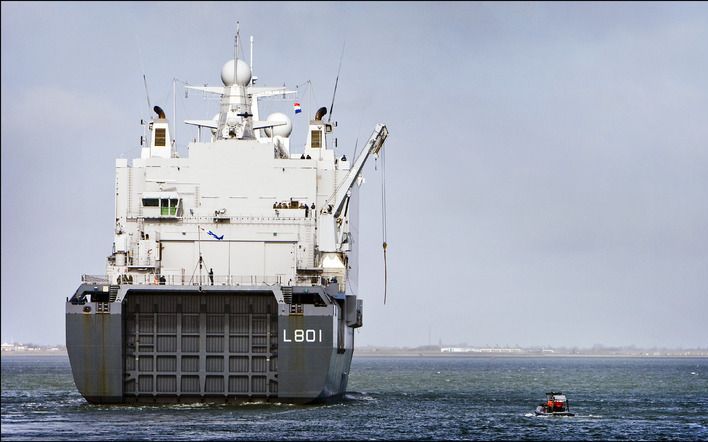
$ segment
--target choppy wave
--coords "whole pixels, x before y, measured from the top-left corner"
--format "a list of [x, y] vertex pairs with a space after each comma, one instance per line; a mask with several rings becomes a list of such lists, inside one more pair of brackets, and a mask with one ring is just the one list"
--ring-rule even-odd
[[[708, 396], [707, 359], [539, 358], [389, 358], [354, 358], [350, 374], [349, 390], [342, 399], [325, 404], [305, 406], [255, 400], [236, 404], [192, 403], [188, 404], [96, 406], [87, 404], [74, 387], [68, 360], [60, 358], [14, 359], [4, 357], [2, 362], [2, 440], [180, 440], [289, 439], [304, 440], [362, 439], [499, 440], [605, 440], [627, 439], [708, 440]], [[532, 411], [550, 389], [563, 391], [568, 396], [574, 417], [536, 416]]]
[[376, 401], [376, 398], [366, 392], [362, 392], [348, 391], [344, 396], [344, 401], [361, 401], [365, 402], [372, 401]]

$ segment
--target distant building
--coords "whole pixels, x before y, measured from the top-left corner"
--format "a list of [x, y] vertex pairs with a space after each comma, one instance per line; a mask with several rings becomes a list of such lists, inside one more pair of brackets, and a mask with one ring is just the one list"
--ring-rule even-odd
[[2, 352], [15, 352], [34, 351], [41, 350], [41, 348], [36, 346], [21, 344], [23, 343], [2, 343]]
[[3, 343], [2, 346], [2, 350], [3, 352], [8, 351], [24, 351], [28, 350], [28, 347], [20, 343], [13, 343], [11, 344], [7, 343]]
[[520, 353], [524, 350], [518, 348], [481, 348], [459, 347], [441, 347], [441, 352], [458, 353]]
[[459, 347], [441, 347], [441, 352], [459, 353], [462, 352], [469, 352], [473, 350], [469, 348]]

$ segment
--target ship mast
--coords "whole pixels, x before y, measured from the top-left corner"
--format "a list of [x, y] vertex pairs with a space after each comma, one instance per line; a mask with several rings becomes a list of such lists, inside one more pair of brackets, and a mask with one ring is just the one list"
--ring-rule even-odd
[[236, 32], [234, 40], [234, 63], [233, 76], [235, 82], [237, 72], [238, 56], [238, 39], [240, 27], [239, 21], [237, 21], [236, 24]]
[[252, 76], [251, 81], [251, 85], [255, 84], [255, 80], [256, 78], [253, 74], [253, 49], [254, 37], [250, 35], [250, 60], [249, 64], [251, 68]]

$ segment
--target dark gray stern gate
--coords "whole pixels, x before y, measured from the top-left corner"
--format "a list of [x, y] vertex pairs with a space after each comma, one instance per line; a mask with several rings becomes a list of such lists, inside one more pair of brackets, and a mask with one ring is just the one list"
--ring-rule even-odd
[[180, 401], [192, 399], [217, 398], [240, 400], [250, 398], [277, 398], [278, 388], [277, 374], [278, 318], [276, 298], [269, 292], [186, 293], [161, 291], [161, 293], [128, 293], [127, 308], [124, 312], [124, 395], [126, 400], [146, 401]]

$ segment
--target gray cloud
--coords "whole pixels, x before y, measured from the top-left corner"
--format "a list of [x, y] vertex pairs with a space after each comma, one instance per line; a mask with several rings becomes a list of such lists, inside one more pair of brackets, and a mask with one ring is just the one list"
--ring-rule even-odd
[[[63, 299], [72, 294], [82, 273], [102, 273], [111, 240], [113, 158], [138, 156], [139, 119], [147, 116], [140, 64], [147, 74], [152, 102], [170, 109], [172, 77], [196, 84], [218, 84], [218, 70], [230, 54], [236, 18], [241, 21], [242, 33], [256, 38], [255, 70], [262, 84], [313, 84], [300, 98], [307, 110], [329, 103], [343, 43], [345, 50], [335, 110], [341, 151], [350, 153], [357, 137], [361, 146], [376, 121], [386, 122], [392, 132], [386, 145], [390, 300], [383, 307], [380, 208], [380, 171], [367, 167], [367, 182], [362, 191], [360, 292], [366, 299], [365, 326], [358, 335], [358, 344], [415, 345], [427, 343], [429, 329], [434, 342], [496, 344], [695, 346], [708, 343], [708, 328], [700, 312], [708, 311], [708, 129], [706, 104], [708, 100], [708, 8], [705, 4], [371, 3], [180, 4], [28, 3], [2, 3], [2, 337], [49, 342], [63, 341]], [[211, 117], [216, 104], [193, 95], [178, 100], [179, 119]], [[180, 150], [193, 134], [182, 125]], [[550, 334], [544, 326], [551, 317], [559, 332]], [[296, 127], [293, 136], [297, 146], [305, 134]]]

